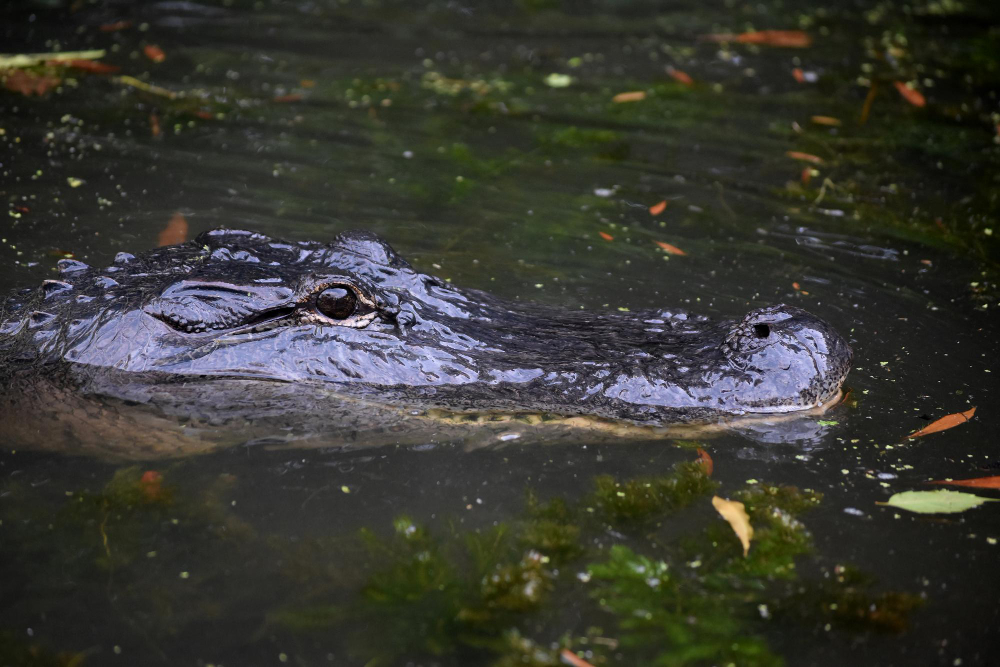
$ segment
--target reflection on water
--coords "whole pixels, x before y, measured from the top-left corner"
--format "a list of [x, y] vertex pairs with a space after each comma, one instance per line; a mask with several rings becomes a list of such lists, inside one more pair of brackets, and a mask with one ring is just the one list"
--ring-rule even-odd
[[[153, 246], [170, 220], [183, 215], [191, 235], [218, 226], [251, 228], [279, 237], [324, 241], [351, 227], [369, 227], [389, 239], [418, 269], [506, 297], [587, 309], [670, 307], [727, 318], [773, 302], [798, 305], [830, 321], [855, 348], [850, 402], [827, 414], [677, 437], [566, 430], [525, 420], [514, 426], [438, 425], [372, 442], [363, 430], [290, 448], [285, 437], [245, 432], [209, 454], [122, 464], [66, 451], [56, 430], [31, 433], [55, 451], [29, 453], [16, 439], [0, 449], [0, 664], [365, 664], [557, 664], [565, 648], [596, 664], [778, 664], [907, 663], [987, 665], [1000, 610], [986, 591], [997, 588], [995, 507], [928, 519], [874, 504], [930, 480], [995, 475], [995, 426], [985, 408], [969, 424], [910, 443], [902, 438], [931, 419], [995, 399], [996, 205], [995, 9], [988, 3], [845, 6], [732, 2], [656, 7], [634, 2], [398, 3], [250, 3], [31, 3], [5, 9], [0, 28], [6, 53], [100, 50], [117, 73], [39, 63], [26, 71], [49, 80], [41, 96], [18, 92], [40, 80], [6, 75], [0, 95], [0, 186], [7, 208], [0, 244], [4, 291], [52, 277], [56, 261], [67, 256], [98, 266]], [[756, 531], [747, 559], [710, 496], [743, 500]], [[704, 35], [802, 29], [809, 46], [774, 46], [774, 33], [720, 43]], [[715, 471], [706, 479], [695, 448], [709, 450]], [[50, 394], [55, 413], [74, 406], [73, 397]], [[98, 414], [88, 438], [116, 428]], [[901, 96], [897, 85], [921, 91], [923, 107]], [[337, 424], [338, 411], [314, 413], [316, 425]], [[171, 423], [146, 429], [171, 439]], [[365, 417], [377, 428], [385, 416], [373, 409]]]

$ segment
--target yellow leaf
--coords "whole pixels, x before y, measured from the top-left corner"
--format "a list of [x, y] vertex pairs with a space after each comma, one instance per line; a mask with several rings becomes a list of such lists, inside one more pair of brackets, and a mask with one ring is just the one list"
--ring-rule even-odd
[[750, 547], [750, 542], [753, 536], [753, 529], [742, 502], [726, 500], [717, 496], [713, 496], [712, 503], [715, 508], [722, 517], [729, 523], [742, 544], [745, 556], [747, 555]]

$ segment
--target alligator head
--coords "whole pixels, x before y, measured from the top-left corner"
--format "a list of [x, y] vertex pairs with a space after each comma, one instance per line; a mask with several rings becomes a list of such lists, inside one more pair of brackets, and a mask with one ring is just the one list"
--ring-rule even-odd
[[822, 405], [838, 395], [853, 353], [833, 327], [799, 308], [782, 305], [753, 309], [738, 321], [716, 321], [675, 311], [592, 313], [498, 299], [482, 292], [458, 288], [415, 270], [381, 239], [366, 231], [345, 232], [328, 244], [280, 241], [247, 231], [215, 230], [185, 244], [157, 249], [137, 256], [121, 253], [110, 268], [96, 269], [67, 259], [61, 263], [62, 277], [8, 300], [0, 335], [9, 354], [36, 363], [64, 361], [77, 367], [193, 378], [243, 378], [290, 383], [323, 383], [391, 401], [415, 401], [458, 409], [540, 410], [564, 414], [585, 414], [644, 423], [663, 423], [726, 414], [790, 412]]

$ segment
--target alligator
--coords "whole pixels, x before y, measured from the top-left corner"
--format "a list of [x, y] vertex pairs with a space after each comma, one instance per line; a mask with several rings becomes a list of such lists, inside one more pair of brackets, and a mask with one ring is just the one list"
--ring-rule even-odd
[[342, 434], [379, 429], [385, 441], [404, 441], [407, 430], [421, 438], [440, 432], [427, 424], [431, 415], [546, 415], [652, 427], [720, 422], [737, 415], [790, 413], [827, 406], [838, 398], [852, 358], [851, 348], [829, 323], [788, 304], [754, 308], [737, 320], [718, 320], [677, 310], [590, 312], [545, 304], [503, 300], [482, 291], [461, 288], [415, 269], [379, 237], [369, 231], [347, 231], [328, 243], [283, 241], [250, 231], [217, 228], [189, 242], [137, 254], [119, 253], [111, 266], [95, 268], [73, 259], [59, 260], [59, 277], [9, 295], [0, 309], [0, 379], [7, 387], [0, 399], [0, 434], [8, 444], [78, 449], [120, 455], [183, 454], [253, 437], [250, 425], [271, 420], [270, 432], [305, 441], [320, 431]]

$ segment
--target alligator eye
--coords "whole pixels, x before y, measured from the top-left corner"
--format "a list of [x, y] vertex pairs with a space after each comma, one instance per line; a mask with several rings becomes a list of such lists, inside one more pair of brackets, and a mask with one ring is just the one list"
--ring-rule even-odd
[[770, 327], [766, 324], [756, 324], [753, 328], [754, 334], [757, 338], [762, 339], [767, 338], [770, 333]]
[[344, 287], [332, 287], [323, 291], [317, 296], [316, 303], [317, 309], [323, 314], [332, 319], [343, 320], [355, 313], [358, 299], [352, 290]]

